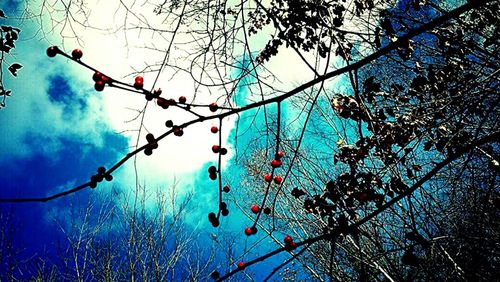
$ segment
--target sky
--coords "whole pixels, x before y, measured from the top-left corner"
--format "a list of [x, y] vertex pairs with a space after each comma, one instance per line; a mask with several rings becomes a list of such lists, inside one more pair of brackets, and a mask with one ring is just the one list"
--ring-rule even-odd
[[[2, 22], [22, 28], [14, 53], [6, 59], [10, 63], [17, 62], [23, 65], [16, 79], [4, 73], [4, 83], [13, 93], [0, 113], [0, 164], [2, 168], [0, 198], [21, 197], [44, 197], [87, 182], [99, 166], [110, 167], [133, 149], [137, 142], [140, 146], [145, 144], [145, 133], [150, 132], [157, 136], [166, 130], [164, 123], [168, 118], [177, 123], [192, 119], [191, 115], [177, 109], [163, 110], [138, 94], [107, 88], [102, 93], [94, 90], [91, 71], [61, 56], [47, 57], [46, 48], [55, 45], [68, 52], [75, 48], [83, 50], [82, 61], [115, 78], [132, 83], [135, 71], [145, 77], [145, 87], [151, 87], [157, 72], [149, 73], [141, 72], [152, 62], [162, 62], [164, 53], [153, 50], [152, 46], [168, 46], [169, 39], [133, 27], [146, 22], [152, 26], [162, 26], [161, 18], [154, 18], [153, 7], [125, 1], [135, 11], [142, 11], [140, 16], [129, 15], [114, 1], [90, 1], [84, 10], [74, 10], [73, 21], [66, 22], [57, 5], [40, 9], [40, 1], [7, 1], [0, 5], [9, 18]], [[22, 257], [45, 253], [55, 256], [55, 246], [66, 239], [61, 229], [68, 228], [72, 221], [66, 217], [75, 210], [75, 203], [84, 203], [96, 195], [113, 195], [112, 190], [132, 200], [136, 184], [166, 192], [174, 186], [181, 199], [189, 193], [193, 193], [193, 205], [186, 217], [187, 227], [202, 232], [202, 236], [218, 235], [222, 232], [242, 234], [243, 229], [253, 222], [234, 206], [230, 205], [230, 220], [223, 220], [221, 228], [213, 229], [205, 218], [209, 211], [216, 211], [218, 196], [216, 184], [208, 180], [206, 169], [217, 160], [210, 147], [218, 142], [218, 135], [209, 132], [218, 121], [207, 121], [186, 128], [183, 137], [167, 136], [149, 158], [141, 152], [116, 171], [112, 182], [100, 184], [96, 190], [86, 189], [75, 194], [47, 203], [1, 204], [1, 211], [13, 213], [13, 221], [3, 221], [2, 224], [18, 226], [18, 232], [14, 242]], [[222, 142], [229, 150], [222, 163], [225, 181], [237, 192], [241, 174], [245, 173], [235, 153], [244, 150], [255, 136], [252, 130], [238, 137], [238, 143], [235, 143], [237, 117], [225, 118], [221, 136]], [[282, 57], [274, 59], [267, 65], [280, 79], [274, 83], [287, 89], [313, 78], [313, 74], [289, 66], [301, 65], [299, 60], [288, 48], [279, 52]], [[185, 96], [193, 102], [194, 85], [191, 76], [168, 67], [161, 72], [155, 88], [161, 88], [166, 98]], [[260, 109], [253, 123], [251, 119], [258, 111], [250, 111], [240, 116], [238, 129], [262, 129], [264, 118]], [[292, 109], [288, 103], [284, 103], [285, 120], [300, 129], [304, 118], [303, 114], [289, 114]], [[198, 104], [209, 104], [219, 96], [201, 90], [194, 101]], [[235, 251], [235, 259], [248, 247], [262, 238], [241, 236], [241, 249]], [[236, 103], [245, 104], [255, 98], [242, 87], [237, 94]], [[41, 12], [42, 17], [20, 18], [25, 8], [34, 12]], [[267, 40], [265, 35], [253, 39], [255, 49], [259, 50]], [[272, 265], [261, 265], [254, 275], [265, 275], [272, 269]], [[147, 110], [143, 120], [144, 126], [138, 138], [141, 119], [138, 113], [145, 106]], [[175, 49], [172, 56], [182, 57], [184, 50]], [[148, 197], [147, 205], [154, 208], [154, 197]], [[261, 254], [274, 244], [253, 251]], [[268, 113], [275, 114], [276, 108], [268, 105]], [[82, 24], [89, 24], [93, 28], [84, 28]], [[82, 21], [86, 15], [89, 22]], [[176, 38], [181, 42], [187, 38]], [[251, 204], [243, 201], [242, 206]], [[174, 61], [181, 64], [185, 61]]]

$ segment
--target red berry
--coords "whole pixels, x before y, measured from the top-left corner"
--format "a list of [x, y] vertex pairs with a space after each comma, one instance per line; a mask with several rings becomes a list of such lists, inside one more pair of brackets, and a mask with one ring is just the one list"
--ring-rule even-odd
[[246, 227], [244, 233], [245, 231], [245, 235], [249, 236], [253, 234], [252, 228], [248, 227]]
[[46, 52], [49, 57], [55, 57], [59, 52], [59, 48], [56, 46], [52, 46], [48, 48]]
[[139, 84], [143, 84], [144, 82], [144, 78], [142, 76], [139, 76], [135, 77], [135, 83]]
[[111, 80], [108, 76], [102, 75], [101, 76], [101, 80], [105, 83], [109, 83]]
[[221, 148], [220, 151], [221, 156], [222, 155], [226, 155], [228, 151], [226, 148]]
[[134, 88], [139, 90], [143, 88], [144, 82], [144, 78], [141, 76], [137, 76], [135, 79]]
[[272, 175], [269, 173], [268, 173], [264, 176], [264, 180], [267, 182], [271, 182], [272, 180]]
[[74, 49], [72, 52], [72, 57], [77, 60], [81, 59], [83, 55], [83, 54], [82, 50], [78, 49]]
[[283, 163], [279, 160], [273, 159], [275, 160], [270, 161], [272, 162], [270, 163], [273, 168], [277, 168], [281, 166], [282, 164]]
[[218, 107], [218, 105], [214, 102], [215, 103], [211, 103], [209, 106], [210, 111], [213, 112], [217, 111]]
[[252, 205], [251, 207], [251, 211], [255, 214], [256, 214], [258, 213], [260, 209], [258, 205]]
[[294, 241], [293, 240], [293, 239], [290, 235], [286, 235], [284, 238], [284, 239], [285, 244], [289, 244]]
[[103, 77], [102, 73], [101, 73], [98, 71], [96, 71], [92, 77], [92, 79], [96, 82], [100, 80], [102, 80], [102, 75]]
[[218, 153], [220, 150], [220, 146], [216, 145], [214, 145], [212, 146], [212, 150], [214, 153]]
[[183, 135], [184, 133], [183, 134], [183, 129], [179, 127], [177, 127], [173, 129], [173, 132], [175, 136], [179, 136], [179, 137]]
[[179, 100], [179, 103], [184, 104], [187, 102], [187, 98], [184, 96], [180, 96], [178, 100]]
[[245, 268], [246, 265], [245, 262], [241, 261], [239, 263], [238, 261], [237, 268], [241, 270]]
[[169, 106], [168, 101], [166, 99], [159, 97], [156, 101], [158, 106], [162, 107], [163, 109], [167, 109]]
[[176, 105], [176, 101], [173, 99], [171, 98], [167, 100], [168, 104], [171, 105]]
[[226, 193], [229, 193], [230, 191], [230, 187], [226, 185], [226, 186], [223, 187], [223, 191]]
[[285, 153], [282, 151], [278, 151], [276, 154], [277, 158], [281, 158], [284, 157]]
[[283, 179], [282, 177], [278, 175], [279, 176], [275, 176], [274, 181], [276, 184], [281, 184], [283, 180]]
[[265, 207], [263, 210], [264, 214], [269, 215], [271, 213], [271, 209], [269, 207]]
[[101, 90], [102, 92], [105, 86], [105, 83], [101, 80], [97, 81], [96, 81], [94, 86], [95, 90], [100, 92]]
[[216, 133], [218, 132], [218, 128], [216, 126], [212, 126], [211, 128], [211, 132], [215, 134]]
[[287, 243], [287, 246], [289, 249], [294, 249], [298, 246], [297, 245], [296, 243], [292, 241], [292, 243], [291, 241], [288, 245]]

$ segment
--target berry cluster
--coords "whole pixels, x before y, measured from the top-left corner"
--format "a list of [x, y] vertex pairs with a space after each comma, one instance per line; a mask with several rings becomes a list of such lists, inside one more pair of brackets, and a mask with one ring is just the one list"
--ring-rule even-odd
[[212, 180], [216, 180], [217, 178], [217, 168], [213, 165], [208, 168], [209, 176], [209, 178]]
[[158, 148], [158, 144], [153, 134], [152, 133], [148, 133], [146, 136], [146, 139], [148, 143], [145, 149], [144, 148], [144, 153], [149, 156], [150, 155], [152, 154], [153, 150]]
[[172, 131], [174, 135], [179, 137], [183, 136], [184, 132], [182, 127], [174, 125], [172, 120], [168, 120], [165, 122], [165, 126], [168, 128], [172, 128]]
[[[163, 107], [161, 108], [166, 109], [170, 107], [170, 106], [174, 106], [177, 105], [177, 101], [174, 99], [173, 98], [167, 99], [159, 97], [158, 97], [156, 101], [158, 106]], [[186, 97], [182, 96], [178, 99], [181, 100], [181, 98], [185, 98]], [[181, 104], [183, 103], [178, 102]]]
[[212, 213], [209, 213], [208, 217], [209, 221], [212, 225], [214, 227], [218, 227], [220, 225], [220, 221], [219, 220], [215, 214], [216, 213], [210, 212]]
[[289, 252], [297, 247], [297, 245], [293, 240], [293, 239], [290, 235], [286, 235], [284, 238], [285, 247]]
[[[286, 154], [282, 151], [278, 151], [275, 155], [275, 157], [270, 163], [271, 167], [274, 169], [278, 168], [282, 166], [282, 162], [281, 160], [285, 155]], [[268, 183], [269, 183], [274, 180], [274, 183], [277, 184], [281, 184], [283, 180], [283, 179], [280, 175], [276, 175], [273, 179], [273, 174], [271, 173], [267, 173], [264, 177], [264, 181]]]
[[95, 82], [94, 87], [96, 91], [103, 91], [106, 84], [110, 84], [112, 83], [111, 79], [107, 76], [98, 71], [96, 71], [93, 75], [92, 79]]
[[102, 182], [104, 178], [107, 181], [112, 181], [113, 178], [111, 174], [106, 174], [106, 170], [104, 166], [103, 168], [102, 166], [97, 169], [97, 174], [93, 175], [90, 179], [90, 184], [88, 185], [92, 188], [96, 188], [97, 187], [97, 183]]
[[227, 149], [222, 147], [222, 148], [218, 145], [213, 145], [212, 148], [213, 153], [220, 153], [222, 155], [226, 155], [228, 151]]
[[225, 202], [221, 202], [219, 205], [219, 208], [222, 215], [225, 216], [229, 215], [229, 210], [227, 208], [227, 204]]

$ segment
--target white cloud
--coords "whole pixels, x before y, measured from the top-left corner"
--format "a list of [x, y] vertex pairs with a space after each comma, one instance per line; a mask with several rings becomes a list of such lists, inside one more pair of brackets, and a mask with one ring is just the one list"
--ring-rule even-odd
[[[116, 79], [133, 82], [133, 76], [127, 76], [136, 69], [142, 69], [152, 62], [162, 62], [164, 53], [143, 48], [157, 45], [164, 49], [168, 41], [157, 36], [148, 36], [147, 31], [131, 30], [114, 31], [118, 29], [134, 26], [138, 19], [130, 14], [125, 27], [121, 27], [124, 10], [114, 1], [91, 1], [88, 6], [90, 12], [89, 24], [97, 28], [83, 28], [77, 24], [66, 22], [65, 30], [60, 30], [61, 25], [52, 30], [50, 18], [56, 19], [62, 16], [56, 12], [58, 6], [46, 7], [44, 12], [51, 12], [50, 16], [44, 13], [43, 33], [49, 43], [31, 40], [18, 43], [18, 59], [25, 65], [18, 79], [12, 81], [14, 95], [0, 118], [9, 124], [7, 137], [1, 139], [1, 145], [10, 154], [1, 156], [4, 162], [14, 158], [30, 157], [34, 152], [49, 155], [57, 152], [64, 144], [65, 139], [82, 141], [99, 147], [104, 145], [103, 134], [110, 131], [119, 132], [129, 140], [130, 152], [135, 145], [141, 117], [138, 113], [146, 103], [144, 96], [107, 87], [102, 93], [93, 91], [92, 72], [60, 56], [49, 58], [45, 55], [45, 49], [50, 45], [58, 45], [69, 53], [74, 48], [81, 48], [83, 52], [83, 61]], [[176, 177], [182, 187], [192, 187], [194, 183], [193, 175], [207, 162], [216, 159], [217, 155], [211, 152], [211, 145], [218, 143], [218, 135], [210, 133], [210, 128], [217, 120], [192, 125], [184, 130], [185, 134], [180, 138], [172, 135], [162, 140], [152, 156], [145, 156], [142, 152], [137, 155], [137, 167], [139, 183], [153, 188], [169, 186]], [[145, 135], [148, 130], [157, 136], [168, 130], [164, 124], [167, 119], [172, 119], [177, 125], [197, 117], [173, 107], [165, 111], [150, 101], [146, 111], [139, 146], [145, 144]], [[194, 92], [194, 83], [190, 75], [181, 72], [173, 76], [174, 70], [166, 68], [160, 76], [156, 88], [161, 87], [165, 98], [176, 98], [185, 95], [190, 103]], [[47, 93], [50, 76], [61, 75], [67, 78], [75, 93], [69, 94], [86, 100], [88, 107], [80, 108], [79, 104], [64, 104], [52, 101]], [[114, 183], [131, 190], [135, 185], [134, 159], [130, 161], [116, 172]], [[234, 125], [234, 119], [225, 119], [222, 139], [229, 152], [224, 158], [223, 166], [232, 156], [231, 146], [226, 142], [230, 130]], [[196, 97], [196, 104], [207, 104], [216, 99], [205, 91], [200, 91]], [[160, 17], [152, 17], [153, 8], [141, 10], [150, 23], [160, 25]], [[156, 72], [143, 74], [146, 87], [150, 87], [156, 76]], [[25, 26], [22, 33], [23, 38], [38, 37]], [[174, 51], [171, 60], [181, 56], [185, 51]], [[76, 9], [73, 15], [77, 21], [82, 20], [82, 16]], [[212, 114], [207, 111], [200, 111], [204, 114]], [[76, 33], [79, 38], [71, 38]], [[37, 142], [27, 142], [28, 138]], [[60, 34], [65, 36], [61, 42]], [[32, 23], [33, 28], [38, 24]], [[99, 8], [93, 9], [97, 4]]]

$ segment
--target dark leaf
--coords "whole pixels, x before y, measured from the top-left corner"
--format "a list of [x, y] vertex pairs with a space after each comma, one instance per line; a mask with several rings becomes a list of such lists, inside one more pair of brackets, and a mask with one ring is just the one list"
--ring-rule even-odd
[[0, 44], [0, 51], [3, 52], [9, 53], [11, 48], [11, 47], [2, 44], [1, 46]]
[[22, 67], [23, 66], [17, 63], [15, 63], [10, 66], [9, 66], [8, 70], [10, 71], [13, 76], [17, 76], [17, 70], [21, 69]]
[[8, 32], [12, 31], [12, 27], [10, 26], [2, 26], [0, 27], [4, 32]]

